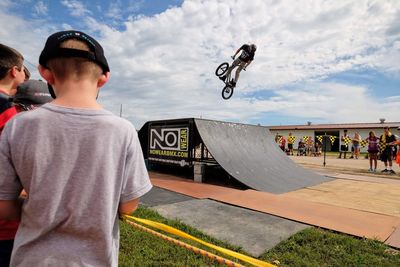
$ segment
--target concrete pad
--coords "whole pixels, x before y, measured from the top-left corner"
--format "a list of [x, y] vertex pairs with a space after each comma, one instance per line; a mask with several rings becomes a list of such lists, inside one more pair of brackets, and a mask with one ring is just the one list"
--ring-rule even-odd
[[299, 231], [310, 226], [271, 215], [229, 205], [206, 199], [201, 200], [193, 200], [170, 204], [151, 207], [163, 216], [170, 219], [179, 219], [184, 223], [196, 228], [209, 235], [221, 240], [224, 240], [233, 245], [239, 246], [252, 255], [258, 257], [263, 253]]
[[236, 206], [253, 210], [289, 219], [295, 221], [361, 237], [374, 238], [384, 241], [392, 234], [394, 230], [400, 223], [400, 217], [347, 208], [324, 203], [320, 203], [298, 198], [290, 197], [285, 194], [279, 195], [251, 190], [237, 190], [205, 184], [200, 184], [177, 178], [171, 179], [164, 177], [161, 179], [153, 179], [153, 173], [150, 173], [152, 183], [160, 187], [196, 198], [206, 198]]
[[213, 197], [213, 199], [221, 202], [267, 213], [312, 225], [345, 233], [361, 237], [371, 238], [375, 238], [382, 241], [386, 240], [393, 232], [396, 226], [400, 224], [400, 218], [392, 216], [374, 213], [320, 203], [310, 201], [302, 199], [290, 197], [285, 195], [275, 195], [265, 192], [260, 192], [253, 190], [246, 190], [239, 194], [235, 193]]
[[193, 198], [188, 196], [167, 190], [154, 186], [153, 187], [147, 194], [146, 194], [140, 198], [140, 204], [143, 204], [150, 207], [160, 205], [170, 204], [189, 200], [192, 200]]
[[[375, 179], [370, 182], [366, 181], [358, 180], [340, 179], [315, 186], [301, 189], [284, 194], [286, 196], [297, 198], [301, 200], [306, 199], [310, 201], [365, 211], [373, 213], [382, 214], [393, 216], [400, 217], [400, 207], [399, 203], [400, 197], [400, 185], [398, 180], [370, 178], [368, 179]], [[382, 179], [382, 183], [377, 182]]]

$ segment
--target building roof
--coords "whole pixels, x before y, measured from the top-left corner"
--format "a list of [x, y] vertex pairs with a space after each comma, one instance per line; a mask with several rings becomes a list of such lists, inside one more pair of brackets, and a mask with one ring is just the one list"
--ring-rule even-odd
[[338, 129], [336, 130], [343, 129], [382, 129], [385, 127], [396, 128], [400, 127], [400, 122], [384, 122], [382, 123], [362, 123], [328, 124], [312, 124], [312, 123], [304, 125], [292, 125], [270, 126], [265, 126], [271, 130], [315, 130]]

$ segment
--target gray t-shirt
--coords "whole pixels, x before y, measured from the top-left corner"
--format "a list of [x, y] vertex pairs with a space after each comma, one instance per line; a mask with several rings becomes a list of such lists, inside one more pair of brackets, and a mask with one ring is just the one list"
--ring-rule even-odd
[[137, 133], [133, 125], [105, 110], [77, 109], [61, 107], [53, 104], [47, 104], [35, 110], [18, 114], [7, 124], [0, 138], [0, 200], [15, 200], [23, 187], [29, 194], [23, 205], [21, 223], [16, 236], [11, 262], [11, 266], [117, 266], [119, 244], [118, 207], [119, 203], [139, 198], [152, 188], [145, 165]]

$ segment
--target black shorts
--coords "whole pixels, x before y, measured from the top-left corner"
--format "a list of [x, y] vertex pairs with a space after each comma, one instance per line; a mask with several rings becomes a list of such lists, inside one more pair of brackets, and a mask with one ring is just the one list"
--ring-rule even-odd
[[13, 246], [14, 240], [0, 240], [0, 266], [9, 266], [11, 254]]
[[293, 144], [288, 144], [288, 149], [293, 149]]
[[381, 161], [383, 162], [392, 161], [392, 150], [390, 149], [386, 149], [388, 148], [384, 149], [380, 156]]
[[348, 145], [341, 145], [340, 150], [342, 152], [348, 152]]

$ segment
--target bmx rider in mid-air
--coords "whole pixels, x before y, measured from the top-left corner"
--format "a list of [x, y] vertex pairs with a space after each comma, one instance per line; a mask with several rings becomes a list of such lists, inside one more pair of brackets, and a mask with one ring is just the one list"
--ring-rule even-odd
[[[243, 69], [246, 70], [246, 69], [254, 59], [255, 52], [257, 48], [258, 47], [254, 44], [243, 44], [236, 52], [232, 57], [234, 60], [232, 64], [227, 71], [226, 75], [225, 75], [219, 78], [225, 82], [226, 78], [226, 77], [230, 77], [230, 74], [232, 70], [236, 67], [238, 67], [236, 71], [234, 81], [233, 79], [231, 83], [233, 87], [235, 87], [239, 77], [240, 73]], [[235, 59], [236, 55], [241, 51], [243, 52], [240, 55], [237, 59]]]

